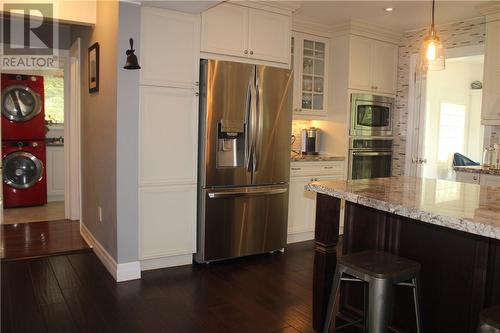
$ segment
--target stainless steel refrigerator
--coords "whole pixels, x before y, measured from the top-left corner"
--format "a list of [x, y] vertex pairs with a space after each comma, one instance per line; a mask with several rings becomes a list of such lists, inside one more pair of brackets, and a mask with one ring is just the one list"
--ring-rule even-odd
[[272, 251], [284, 248], [286, 244], [290, 161], [290, 138], [291, 134], [293, 77], [290, 70], [265, 66], [213, 60], [201, 60], [200, 73], [199, 170], [198, 209], [198, 244], [195, 260], [200, 263]]

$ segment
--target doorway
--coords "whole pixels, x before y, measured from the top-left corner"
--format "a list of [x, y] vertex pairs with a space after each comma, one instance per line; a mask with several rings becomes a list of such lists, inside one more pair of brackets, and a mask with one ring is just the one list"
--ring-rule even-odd
[[411, 70], [414, 74], [410, 83], [409, 108], [408, 128], [405, 170], [405, 175], [429, 178], [454, 180], [454, 174], [452, 165], [454, 153], [459, 153], [476, 162], [481, 162], [483, 146], [484, 128], [481, 124], [481, 111], [484, 53], [482, 46], [474, 46], [447, 50], [446, 69], [441, 71], [430, 71], [426, 73], [420, 73], [416, 72], [417, 56], [412, 57]]

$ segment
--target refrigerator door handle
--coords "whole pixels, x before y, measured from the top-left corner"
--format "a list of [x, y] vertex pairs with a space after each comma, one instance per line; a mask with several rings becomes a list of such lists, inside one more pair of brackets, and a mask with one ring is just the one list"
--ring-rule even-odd
[[[256, 149], [257, 127], [257, 93], [255, 85], [255, 82], [250, 82], [250, 95], [251, 97], [250, 102], [249, 119], [248, 123], [249, 135], [248, 139], [249, 143], [249, 158], [248, 162], [247, 169], [251, 174], [251, 182], [253, 183], [254, 176], [256, 164]], [[255, 72], [254, 75], [255, 78]]]
[[247, 97], [248, 95], [247, 104], [247, 108], [245, 113], [246, 123], [245, 146], [245, 165], [247, 172], [252, 172], [252, 169], [250, 167], [252, 159], [252, 137], [251, 133], [252, 123], [251, 116], [252, 112], [253, 94], [253, 78], [248, 82]]
[[248, 187], [234, 188], [222, 190], [207, 190], [208, 197], [212, 199], [227, 198], [237, 197], [260, 196], [281, 194], [286, 193], [288, 189], [285, 187], [269, 187], [265, 187], [249, 188]]
[[258, 149], [260, 146], [261, 130], [262, 126], [261, 125], [260, 94], [260, 84], [259, 75], [256, 75], [255, 84], [255, 117], [256, 121], [254, 125], [255, 127], [254, 148], [253, 174], [257, 171], [259, 164], [259, 158]]

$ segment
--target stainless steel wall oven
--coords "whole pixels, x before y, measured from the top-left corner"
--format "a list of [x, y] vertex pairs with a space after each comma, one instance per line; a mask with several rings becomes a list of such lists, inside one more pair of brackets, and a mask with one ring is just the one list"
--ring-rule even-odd
[[392, 148], [393, 140], [386, 138], [350, 138], [349, 161], [349, 179], [360, 179], [373, 178], [390, 177], [392, 169]]

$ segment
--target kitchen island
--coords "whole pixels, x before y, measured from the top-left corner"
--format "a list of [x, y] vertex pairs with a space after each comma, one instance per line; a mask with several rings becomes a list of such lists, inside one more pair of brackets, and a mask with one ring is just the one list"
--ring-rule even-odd
[[[321, 331], [336, 262], [341, 200], [346, 200], [342, 253], [351, 253], [369, 249], [382, 250], [415, 260], [421, 263], [423, 324], [425, 332], [475, 332], [480, 312], [483, 307], [500, 304], [500, 189], [450, 181], [405, 177], [386, 178], [350, 181], [336, 181], [314, 182], [307, 185], [306, 190], [317, 192], [313, 304], [313, 324], [316, 331]], [[414, 332], [415, 326], [411, 289], [397, 287], [392, 326], [400, 331]], [[341, 290], [340, 303], [340, 317], [347, 319], [359, 317], [362, 313], [363, 290], [361, 284], [344, 283]]]

